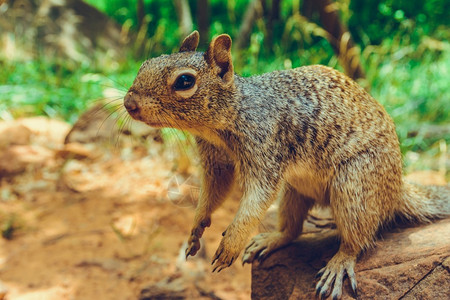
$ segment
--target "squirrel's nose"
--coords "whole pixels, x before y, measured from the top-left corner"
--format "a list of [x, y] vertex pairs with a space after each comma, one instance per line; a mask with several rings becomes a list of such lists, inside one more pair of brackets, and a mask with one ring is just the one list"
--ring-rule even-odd
[[130, 92], [127, 93], [124, 99], [124, 105], [127, 110], [130, 114], [136, 114], [140, 109], [136, 100], [137, 95], [136, 97], [135, 93], [134, 93], [130, 91]]

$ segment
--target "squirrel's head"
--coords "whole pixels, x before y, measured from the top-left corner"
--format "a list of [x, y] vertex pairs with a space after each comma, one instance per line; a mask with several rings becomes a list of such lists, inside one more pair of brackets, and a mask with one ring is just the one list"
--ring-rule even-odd
[[217, 129], [224, 128], [230, 117], [230, 102], [235, 92], [233, 67], [231, 57], [231, 38], [227, 35], [220, 35], [213, 39], [205, 53], [196, 52], [199, 40], [199, 33], [195, 31], [183, 40], [179, 53], [164, 55], [145, 61], [142, 65], [131, 87], [124, 98], [124, 105], [128, 112], [134, 119], [144, 122], [153, 127], [169, 127], [189, 130], [193, 129], [212, 128]]

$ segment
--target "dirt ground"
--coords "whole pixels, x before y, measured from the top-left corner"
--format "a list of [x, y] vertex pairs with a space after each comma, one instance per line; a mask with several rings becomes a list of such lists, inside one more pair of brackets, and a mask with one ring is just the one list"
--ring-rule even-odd
[[[63, 122], [41, 118], [32, 118], [0, 123], [0, 224], [3, 236], [0, 240], [0, 291], [6, 299], [22, 300], [43, 299], [138, 299], [141, 294], [151, 298], [161, 297], [174, 298], [183, 295], [190, 299], [250, 299], [250, 266], [237, 263], [219, 273], [211, 273], [211, 259], [226, 227], [231, 222], [238, 205], [238, 193], [213, 215], [212, 225], [204, 235], [203, 251], [185, 261], [184, 250], [194, 213], [195, 200], [198, 193], [198, 175], [195, 161], [189, 161], [187, 153], [173, 149], [168, 145], [159, 142], [158, 133], [147, 134], [146, 142], [131, 135], [120, 137], [113, 132], [113, 144], [105, 147], [105, 141], [93, 143], [63, 143], [71, 127]], [[415, 173], [419, 181], [427, 183], [442, 183], [446, 180], [437, 172]]]
[[204, 235], [204, 251], [185, 262], [184, 251], [194, 214], [195, 196], [198, 191], [198, 181], [194, 164], [179, 161], [174, 153], [159, 142], [137, 143], [129, 136], [107, 148], [97, 144], [63, 143], [70, 126], [61, 122], [39, 118], [34, 118], [3, 125], [3, 148], [0, 157], [1, 182], [0, 221], [4, 238], [0, 240], [0, 281], [8, 299], [137, 299], [143, 289], [148, 288], [163, 295], [172, 296], [182, 292], [196, 299], [248, 299], [250, 294], [250, 267], [236, 264], [218, 274], [211, 272], [210, 261], [226, 227], [231, 220], [238, 203], [235, 196], [214, 214], [212, 227]]

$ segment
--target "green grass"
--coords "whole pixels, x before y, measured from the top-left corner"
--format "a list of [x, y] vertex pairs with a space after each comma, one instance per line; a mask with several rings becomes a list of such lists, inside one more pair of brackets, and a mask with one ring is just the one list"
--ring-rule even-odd
[[386, 109], [395, 121], [403, 153], [410, 151], [424, 151], [442, 139], [448, 144], [450, 143], [450, 136], [438, 136], [425, 140], [420, 134], [414, 137], [409, 137], [408, 133], [414, 130], [420, 130], [424, 125], [435, 124], [442, 126], [450, 126], [450, 93], [448, 93], [450, 72], [450, 43], [443, 44], [447, 51], [420, 50], [421, 44], [416, 49], [412, 46], [393, 48], [387, 45], [382, 45], [368, 54], [366, 59], [367, 81], [370, 82], [371, 94], [384, 105]]
[[124, 94], [137, 72], [139, 66], [138, 62], [128, 64], [126, 70], [122, 68], [112, 71], [105, 69], [94, 69], [88, 65], [82, 65], [77, 68], [71, 68], [62, 63], [56, 63], [42, 58], [24, 62], [18, 62], [0, 61], [2, 68], [0, 75], [0, 119], [12, 119], [20, 117], [36, 115], [45, 115], [49, 117], [61, 119], [73, 123], [84, 110], [95, 102], [107, 98], [105, 92], [109, 89], [117, 89]]

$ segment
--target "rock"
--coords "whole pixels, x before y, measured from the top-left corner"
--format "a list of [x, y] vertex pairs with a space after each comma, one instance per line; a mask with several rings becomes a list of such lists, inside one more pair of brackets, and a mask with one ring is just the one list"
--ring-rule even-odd
[[104, 182], [100, 179], [101, 175], [101, 170], [96, 164], [92, 165], [83, 161], [73, 160], [69, 160], [63, 165], [65, 166], [61, 169], [60, 186], [65, 187], [73, 191], [82, 193], [95, 190], [103, 187]]
[[[402, 299], [408, 299], [412, 300], [419, 299], [450, 299], [450, 289], [448, 288], [450, 281], [449, 269], [441, 265], [439, 265], [428, 274], [416, 285], [411, 289], [408, 292]], [[449, 258], [445, 259], [449, 261]]]
[[45, 180], [33, 180], [31, 181], [26, 181], [20, 184], [16, 184], [13, 189], [14, 193], [18, 195], [22, 195], [25, 196], [29, 194], [34, 191], [34, 192], [39, 191], [47, 191], [47, 192], [51, 191], [52, 186], [50, 182]]
[[24, 172], [26, 168], [26, 164], [21, 161], [17, 158], [17, 154], [11, 149], [10, 148], [5, 151], [3, 151], [0, 155], [0, 178], [4, 177], [13, 176], [20, 173]]
[[[399, 228], [383, 233], [382, 239], [378, 240], [376, 247], [362, 254], [357, 263], [355, 270], [358, 282], [358, 299], [448, 299], [450, 295], [450, 257], [450, 219], [444, 219], [431, 224], [407, 228]], [[325, 228], [325, 232], [302, 235], [296, 242], [283, 249], [275, 252], [261, 263], [255, 262], [252, 267], [252, 299], [315, 299], [315, 275], [337, 251], [339, 245], [337, 238], [336, 231]], [[343, 299], [354, 299], [347, 279], [344, 284]]]
[[187, 279], [181, 273], [176, 273], [163, 279], [155, 284], [153, 284], [141, 290], [138, 300], [171, 300], [178, 299], [176, 300], [189, 299], [211, 299], [220, 300], [222, 298], [215, 294], [211, 287], [203, 285], [201, 282], [192, 282], [191, 280]]
[[108, 142], [115, 141], [119, 132], [119, 126], [117, 123], [117, 119], [111, 115], [114, 112], [105, 105], [100, 103], [90, 108], [79, 117], [77, 121], [69, 131], [64, 140], [64, 144], [73, 143], [80, 143], [84, 144], [89, 143]]
[[163, 141], [161, 134], [161, 130], [153, 128], [144, 123], [135, 121], [132, 121], [132, 123], [130, 123], [129, 130], [131, 135], [135, 137], [149, 138], [155, 141], [156, 142], [162, 143]]
[[184, 283], [182, 278], [178, 278], [174, 279], [170, 278], [167, 278], [163, 280], [142, 290], [138, 300], [142, 300], [159, 299], [159, 300], [166, 299], [170, 299], [179, 300], [186, 299], [186, 287]]
[[4, 149], [11, 145], [26, 145], [30, 143], [31, 131], [25, 126], [21, 124], [18, 124], [14, 122], [0, 122], [0, 149]]
[[0, 178], [5, 177], [12, 176], [16, 175], [25, 171], [28, 166], [39, 167], [45, 165], [49, 159], [53, 158], [53, 152], [43, 147], [37, 146], [26, 145], [22, 146], [16, 145], [18, 146], [11, 146], [4, 151], [0, 155]]
[[158, 142], [162, 142], [160, 130], [151, 127], [139, 122], [133, 120], [125, 112], [122, 108], [118, 108], [112, 105], [110, 107], [106, 104], [100, 103], [95, 105], [82, 114], [67, 135], [64, 142], [65, 144], [72, 143], [80, 143], [84, 144], [91, 143], [116, 144], [120, 141], [120, 137], [124, 134], [130, 135], [142, 140], [149, 139]]
[[206, 258], [206, 249], [203, 239], [200, 239], [201, 247], [196, 256], [186, 259], [185, 252], [187, 245], [187, 241], [181, 245], [176, 262], [176, 267], [174, 272], [170, 275], [164, 278], [155, 284], [150, 285], [141, 290], [139, 300], [154, 299], [215, 299], [219, 300], [222, 298], [216, 295], [211, 285], [205, 284], [205, 278], [210, 271], [210, 260]]
[[40, 116], [41, 117], [35, 117], [20, 119], [15, 122], [22, 125], [28, 128], [33, 134], [33, 141], [38, 144], [44, 145], [48, 148], [59, 148], [68, 132], [70, 129], [70, 125], [64, 122]]
[[115, 233], [119, 235], [122, 239], [129, 238], [133, 237], [133, 236], [137, 235], [136, 218], [136, 216], [132, 215], [123, 215], [118, 218], [114, 219], [111, 225]]
[[[108, 63], [113, 66], [119, 60], [124, 58], [125, 45], [128, 41], [127, 33], [123, 31], [121, 26], [93, 6], [81, 0], [61, 0], [55, 1], [25, 0], [23, 1], [1, 1], [0, 18], [0, 40], [13, 42], [14, 47], [5, 47], [5, 54], [9, 59], [20, 58], [18, 59], [29, 58], [39, 49], [39, 54], [52, 58], [56, 57], [63, 59], [65, 64], [74, 68], [79, 65], [74, 63], [89, 62]], [[103, 55], [94, 55], [97, 53], [103, 53]]]
[[95, 146], [96, 145], [91, 144], [69, 143], [65, 144], [63, 149], [59, 150], [56, 154], [56, 156], [65, 159], [71, 159], [69, 158], [78, 159], [95, 159], [103, 155], [99, 152], [101, 151], [96, 151]]
[[0, 281], [0, 300], [6, 299], [5, 298], [8, 292], [8, 288], [3, 284], [4, 283]]

